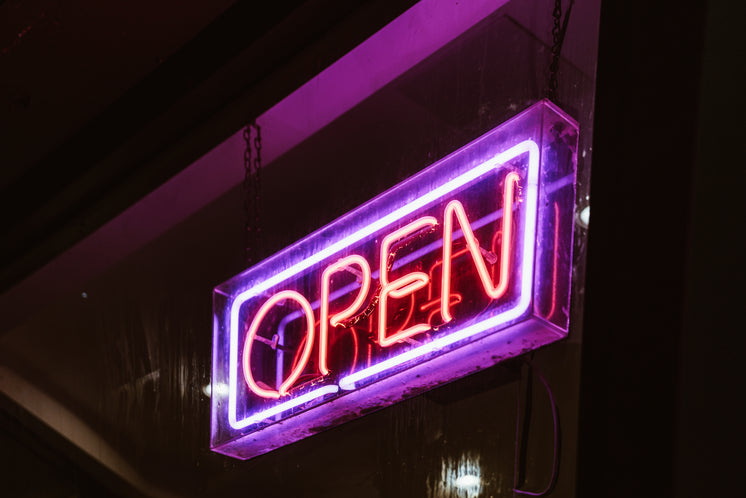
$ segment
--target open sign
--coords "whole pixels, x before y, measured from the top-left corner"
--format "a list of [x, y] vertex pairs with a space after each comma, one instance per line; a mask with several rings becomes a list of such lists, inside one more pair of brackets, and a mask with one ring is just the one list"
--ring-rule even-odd
[[250, 458], [356, 416], [564, 337], [568, 330], [577, 133], [577, 125], [550, 102], [544, 100], [456, 152], [297, 243], [214, 289], [213, 385], [224, 384], [228, 390], [213, 389], [212, 449], [241, 458]]

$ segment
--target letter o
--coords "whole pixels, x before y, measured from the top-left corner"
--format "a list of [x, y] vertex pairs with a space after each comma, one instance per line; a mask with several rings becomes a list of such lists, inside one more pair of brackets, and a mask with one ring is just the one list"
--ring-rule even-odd
[[[296, 291], [287, 290], [279, 292], [266, 301], [258, 310], [249, 328], [244, 344], [242, 363], [244, 378], [251, 391], [261, 397], [276, 399], [285, 394], [303, 372], [309, 360], [312, 351], [314, 339], [314, 325], [315, 319], [311, 305], [305, 297]], [[260, 324], [270, 309], [276, 304], [287, 299], [292, 299], [300, 304], [306, 317], [307, 327], [307, 340], [300, 360], [289, 376], [281, 385], [279, 391], [264, 389], [257, 385], [251, 372], [251, 350]]]

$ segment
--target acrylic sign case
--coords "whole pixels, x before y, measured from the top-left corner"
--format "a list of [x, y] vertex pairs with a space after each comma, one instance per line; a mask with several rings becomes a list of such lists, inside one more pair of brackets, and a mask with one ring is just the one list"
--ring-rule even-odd
[[577, 124], [549, 101], [542, 101], [457, 151], [302, 240], [215, 288], [214, 311], [211, 449], [245, 460], [385, 406], [567, 336], [569, 307], [576, 164]]

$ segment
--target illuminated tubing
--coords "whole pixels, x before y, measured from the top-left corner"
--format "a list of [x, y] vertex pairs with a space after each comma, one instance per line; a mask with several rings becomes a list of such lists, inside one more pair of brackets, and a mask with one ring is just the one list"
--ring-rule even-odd
[[[538, 204], [539, 148], [533, 140], [526, 140], [495, 157], [498, 164], [524, 153], [529, 153], [529, 165], [525, 188], [525, 224], [522, 243], [521, 288], [519, 300], [516, 305], [492, 317], [457, 330], [448, 335], [409, 350], [340, 379], [338, 386], [344, 390], [352, 390], [357, 388], [356, 383], [380, 374], [386, 371], [485, 331], [510, 322], [520, 317], [530, 309], [533, 275], [534, 247], [533, 243], [536, 233], [536, 220]], [[481, 170], [490, 161], [479, 166], [475, 170]], [[462, 176], [472, 175], [472, 170]]]
[[339, 387], [335, 385], [327, 385], [302, 395], [296, 398], [292, 398], [284, 402], [262, 411], [254, 414], [248, 418], [236, 423], [233, 428], [243, 428], [252, 424], [260, 422], [268, 418], [279, 414], [316, 399], [327, 395], [339, 392]]
[[[303, 403], [308, 399], [330, 394], [337, 386], [330, 385], [238, 421], [237, 414], [237, 372], [238, 328], [240, 307], [247, 301], [274, 286], [307, 269], [335, 253], [342, 250], [434, 201], [480, 177], [491, 170], [499, 168], [508, 161], [524, 153], [529, 153], [529, 165], [525, 188], [526, 214], [524, 232], [520, 299], [516, 306], [487, 320], [471, 325], [422, 346], [411, 349], [403, 353], [340, 379], [338, 388], [349, 390], [357, 388], [355, 383], [394, 367], [493, 327], [504, 324], [519, 317], [528, 310], [531, 298], [530, 294], [533, 275], [532, 269], [534, 250], [532, 242], [535, 235], [538, 190], [539, 148], [535, 140], [527, 139], [439, 186], [332, 244], [241, 293], [233, 299], [230, 312], [230, 340], [228, 418], [230, 426], [235, 429], [241, 429], [264, 417], [284, 411]], [[309, 311], [304, 307], [307, 317]]]
[[387, 347], [399, 341], [430, 329], [429, 324], [418, 324], [386, 337], [387, 321], [387, 303], [388, 297], [399, 298], [409, 295], [426, 286], [430, 281], [428, 274], [421, 272], [411, 272], [391, 282], [388, 281], [388, 262], [391, 245], [396, 241], [425, 228], [437, 225], [437, 219], [431, 216], [424, 216], [412, 222], [384, 237], [381, 246], [379, 279], [381, 286], [380, 298], [379, 302], [378, 339], [380, 346]]
[[[263, 398], [277, 399], [281, 396], [288, 394], [289, 389], [299, 377], [307, 364], [313, 347], [314, 337], [314, 315], [310, 304], [306, 298], [296, 291], [286, 290], [274, 295], [264, 303], [258, 311], [249, 329], [244, 345], [242, 361], [244, 378], [251, 391]], [[306, 344], [300, 360], [289, 376], [281, 385], [279, 391], [260, 388], [251, 374], [251, 349], [260, 324], [270, 309], [277, 303], [287, 299], [292, 299], [299, 303], [303, 309], [307, 320]]]
[[[353, 254], [336, 262], [325, 269], [322, 276], [322, 285], [319, 338], [319, 369], [323, 376], [329, 374], [327, 362], [328, 336], [328, 328], [330, 322], [332, 326], [337, 326], [343, 321], [353, 316], [362, 305], [369, 292], [371, 280], [371, 271], [368, 262], [360, 255]], [[346, 309], [329, 317], [329, 300], [331, 275], [353, 264], [359, 266], [362, 271], [362, 281], [360, 290], [354, 302]]]

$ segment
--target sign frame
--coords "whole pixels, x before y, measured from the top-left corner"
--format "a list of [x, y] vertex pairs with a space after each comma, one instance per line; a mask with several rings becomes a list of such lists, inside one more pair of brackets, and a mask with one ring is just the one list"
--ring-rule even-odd
[[[213, 295], [214, 308], [211, 450], [241, 459], [251, 458], [319, 432], [566, 337], [569, 332], [569, 311], [578, 132], [578, 124], [550, 101], [544, 99], [455, 152], [305, 238], [215, 288]], [[308, 388], [287, 394], [280, 388], [263, 390], [269, 400], [257, 400], [257, 408], [241, 415], [237, 412], [248, 404], [239, 352], [242, 342], [250, 331], [242, 317], [242, 308], [253, 300], [291, 298], [291, 280], [310, 272], [321, 273], [321, 268], [342, 258], [343, 251], [413, 219], [417, 213], [491, 173], [518, 162], [525, 170], [518, 213], [519, 266], [515, 299], [490, 315], [452, 326], [437, 337], [349, 374], [309, 384]], [[308, 299], [311, 319], [320, 305]], [[309, 352], [313, 349], [311, 339], [304, 344]], [[267, 292], [285, 288], [273, 297]], [[313, 334], [313, 319], [307, 329]], [[255, 383], [252, 392], [262, 391]], [[252, 375], [243, 375], [249, 384]]]

